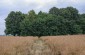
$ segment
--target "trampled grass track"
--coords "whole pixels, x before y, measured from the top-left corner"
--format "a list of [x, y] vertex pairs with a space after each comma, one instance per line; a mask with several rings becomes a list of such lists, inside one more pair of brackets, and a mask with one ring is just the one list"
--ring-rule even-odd
[[49, 47], [46, 43], [44, 43], [46, 42], [41, 39], [37, 39], [34, 43], [32, 47], [32, 53], [31, 51], [32, 55], [48, 55], [49, 54], [50, 55], [51, 53], [51, 51]]

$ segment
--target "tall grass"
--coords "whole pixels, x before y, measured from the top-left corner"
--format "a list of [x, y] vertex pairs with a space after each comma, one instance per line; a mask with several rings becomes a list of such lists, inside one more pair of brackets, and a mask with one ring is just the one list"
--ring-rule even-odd
[[36, 37], [0, 37], [0, 55], [30, 55], [34, 54], [35, 55], [35, 53], [31, 51], [34, 51], [34, 49], [39, 48], [41, 49], [41, 47], [44, 48], [44, 49], [40, 55], [85, 55], [85, 35], [68, 35], [66, 36], [44, 36], [40, 38], [42, 40], [39, 42], [35, 42], [36, 40], [40, 40]]
[[[69, 35], [67, 36], [53, 36], [45, 37], [45, 36], [41, 38], [49, 45], [49, 46], [51, 50], [52, 55], [85, 55], [85, 35]], [[49, 54], [48, 53], [48, 55], [49, 55]]]
[[0, 37], [0, 55], [29, 55], [31, 50], [32, 43], [33, 43], [35, 39], [36, 39], [38, 38], [30, 37]]

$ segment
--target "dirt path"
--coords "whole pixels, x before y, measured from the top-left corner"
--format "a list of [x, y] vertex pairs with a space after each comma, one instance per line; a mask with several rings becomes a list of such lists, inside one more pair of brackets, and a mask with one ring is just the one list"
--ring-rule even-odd
[[50, 47], [49, 49], [48, 45], [45, 43], [46, 42], [41, 39], [37, 39], [34, 43], [32, 47], [32, 49], [31, 54], [34, 55], [47, 55], [47, 54], [51, 55], [50, 51]]

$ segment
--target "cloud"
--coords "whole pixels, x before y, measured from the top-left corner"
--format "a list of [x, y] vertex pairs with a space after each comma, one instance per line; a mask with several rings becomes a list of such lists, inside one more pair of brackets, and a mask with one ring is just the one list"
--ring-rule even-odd
[[0, 35], [3, 35], [4, 33], [5, 28], [5, 24], [4, 17], [6, 16], [0, 16]]
[[11, 11], [20, 11], [24, 13], [29, 13], [27, 12], [33, 9], [37, 12], [41, 11], [39, 10], [46, 12], [48, 12], [50, 8], [55, 6], [56, 7], [60, 8], [70, 6], [72, 6], [78, 9], [80, 13], [85, 13], [85, 0], [1, 0], [0, 3], [0, 35], [3, 34], [4, 34], [5, 26], [5, 21], [4, 20], [10, 12]]

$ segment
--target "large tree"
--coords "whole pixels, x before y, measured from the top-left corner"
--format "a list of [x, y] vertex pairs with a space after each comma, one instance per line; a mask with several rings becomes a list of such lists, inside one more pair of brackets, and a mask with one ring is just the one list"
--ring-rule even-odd
[[70, 7], [66, 7], [68, 8], [61, 8], [60, 11], [60, 16], [62, 16], [66, 19], [71, 20], [77, 20], [79, 18], [78, 11], [76, 8]]
[[5, 18], [6, 24], [5, 22], [6, 26], [6, 30], [5, 31], [6, 35], [10, 34], [16, 36], [14, 35], [18, 35], [19, 37], [21, 29], [20, 28], [20, 22], [25, 18], [25, 14], [23, 14], [19, 11], [20, 12], [16, 12], [12, 11], [12, 13], [11, 11], [6, 19]]
[[53, 7], [49, 10], [49, 14], [52, 14], [57, 16], [60, 15], [60, 11], [59, 8]]
[[40, 36], [38, 37], [43, 36], [50, 36], [59, 35], [63, 35], [72, 34], [70, 35], [77, 34], [83, 34], [81, 33], [85, 34], [85, 27], [84, 29], [85, 25], [85, 14], [79, 14], [77, 9], [72, 7], [60, 8], [58, 8], [54, 7], [50, 9], [48, 13], [47, 13], [40, 11], [37, 15], [36, 12], [33, 10], [29, 11], [28, 14], [24, 14], [20, 12], [13, 12], [15, 11], [10, 12], [10, 13], [6, 19], [6, 28], [5, 32], [7, 35], [10, 34], [15, 36], [16, 35], [21, 36], [19, 35], [24, 36]]
[[31, 28], [32, 23], [36, 20], [37, 16], [37, 15], [34, 10], [30, 10], [32, 11], [29, 11], [27, 15], [26, 15], [24, 20], [22, 21], [20, 25], [21, 29], [21, 31], [20, 35], [24, 36], [28, 36], [32, 34], [33, 31], [31, 30], [34, 28]]
[[77, 20], [77, 24], [81, 26], [82, 32], [84, 35], [85, 33], [85, 14], [80, 14], [80, 18], [81, 19]]

